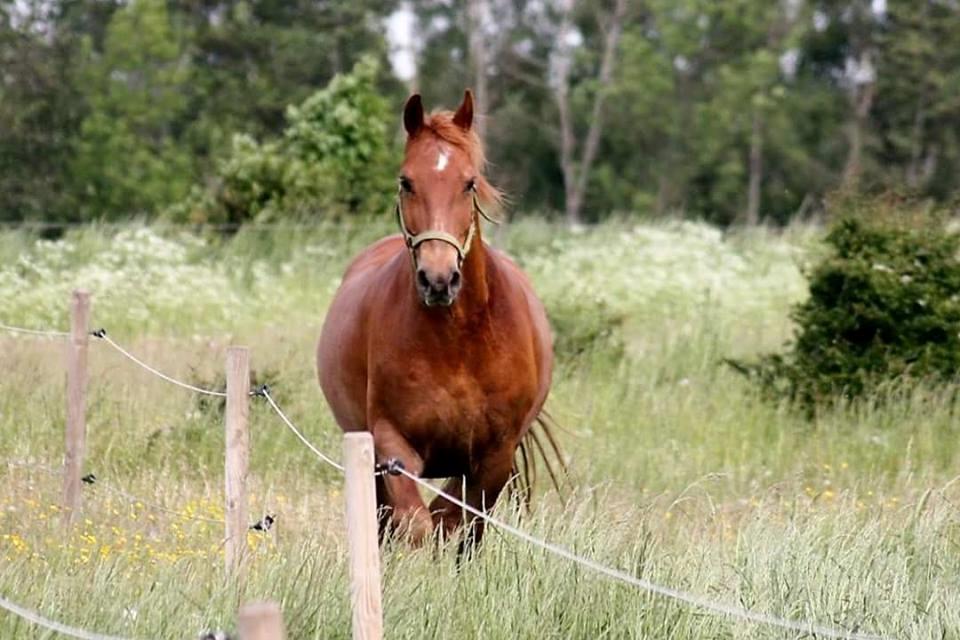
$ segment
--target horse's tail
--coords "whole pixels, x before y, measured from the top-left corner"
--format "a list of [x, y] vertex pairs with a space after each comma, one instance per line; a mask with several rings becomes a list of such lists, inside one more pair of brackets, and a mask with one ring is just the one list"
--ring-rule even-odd
[[[541, 459], [553, 486], [562, 499], [564, 494], [564, 486], [568, 478], [568, 469], [561, 449], [554, 433], [560, 426], [546, 410], [542, 410], [522, 438], [515, 455], [514, 468], [515, 483], [511, 485], [526, 507], [529, 508], [537, 476], [537, 455]], [[543, 445], [544, 438], [550, 450]]]

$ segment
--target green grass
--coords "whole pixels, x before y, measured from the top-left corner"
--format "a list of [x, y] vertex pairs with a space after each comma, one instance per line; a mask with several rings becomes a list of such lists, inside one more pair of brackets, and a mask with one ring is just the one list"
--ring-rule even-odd
[[[812, 421], [764, 401], [720, 360], [774, 349], [789, 336], [788, 305], [805, 295], [799, 267], [818, 252], [817, 229], [796, 227], [783, 234], [759, 231], [726, 237], [700, 226], [611, 224], [577, 236], [532, 219], [513, 226], [499, 238], [529, 271], [559, 325], [615, 321], [625, 356], [601, 342], [559, 362], [549, 407], [560, 423], [574, 487], [563, 505], [542, 479], [532, 513], [521, 518], [505, 503], [497, 513], [536, 534], [614, 567], [727, 604], [899, 638], [960, 637], [960, 486], [956, 481], [960, 425], [948, 391], [918, 388], [889, 402], [829, 409]], [[57, 341], [1, 335], [0, 345], [0, 476], [0, 595], [75, 626], [136, 638], [190, 638], [209, 628], [234, 629], [237, 604], [263, 598], [281, 601], [290, 638], [350, 638], [341, 480], [306, 451], [259, 400], [252, 411], [251, 514], [276, 513], [278, 523], [271, 535], [250, 534], [254, 549], [247, 581], [240, 586], [224, 578], [220, 526], [121, 500], [103, 489], [107, 483], [177, 512], [222, 516], [223, 409], [138, 370], [103, 343], [91, 343], [87, 470], [102, 484], [84, 487], [84, 518], [69, 537], [59, 527], [59, 479], [36, 465], [58, 466], [64, 441], [62, 346]], [[76, 232], [64, 246], [36, 245], [26, 234], [0, 234], [0, 323], [64, 328], [67, 294], [76, 283], [94, 289], [94, 324], [161, 370], [197, 384], [220, 387], [226, 346], [249, 345], [256, 379], [270, 384], [278, 403], [321, 449], [339, 455], [341, 440], [315, 382], [313, 350], [326, 307], [349, 255], [387, 227], [354, 225], [293, 233], [250, 231], [230, 240], [145, 231], [128, 239], [98, 228]], [[800, 634], [718, 617], [609, 581], [508, 537], [491, 532], [479, 557], [457, 568], [454, 548], [414, 550], [400, 543], [383, 550], [385, 625], [390, 638], [802, 638]], [[0, 614], [0, 638], [51, 637], [9, 615]]]

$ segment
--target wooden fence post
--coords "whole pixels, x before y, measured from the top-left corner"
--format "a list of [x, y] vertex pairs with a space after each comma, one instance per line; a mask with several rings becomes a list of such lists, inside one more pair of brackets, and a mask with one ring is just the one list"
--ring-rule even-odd
[[238, 630], [239, 640], [284, 640], [285, 635], [281, 611], [279, 605], [273, 602], [246, 604], [239, 611]]
[[226, 372], [225, 473], [225, 520], [226, 530], [225, 563], [227, 575], [238, 574], [245, 559], [248, 524], [248, 507], [246, 486], [249, 460], [249, 437], [248, 426], [250, 381], [249, 376], [249, 350], [244, 347], [229, 347], [227, 351]]
[[381, 640], [383, 633], [380, 573], [380, 563], [376, 509], [374, 466], [374, 447], [372, 435], [367, 432], [345, 433], [344, 441], [345, 491], [351, 591], [353, 635], [354, 640]]
[[74, 290], [71, 299], [71, 330], [66, 349], [67, 376], [66, 381], [66, 418], [63, 487], [63, 523], [68, 527], [74, 522], [79, 514], [81, 505], [81, 480], [85, 447], [86, 429], [85, 412], [88, 375], [87, 369], [89, 333], [90, 294], [83, 290]]

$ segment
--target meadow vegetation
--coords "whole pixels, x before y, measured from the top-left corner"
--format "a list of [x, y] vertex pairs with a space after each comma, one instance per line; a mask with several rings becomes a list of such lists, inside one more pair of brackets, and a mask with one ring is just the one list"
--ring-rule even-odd
[[[564, 501], [541, 479], [531, 514], [520, 515], [504, 502], [497, 513], [534, 534], [650, 580], [758, 611], [897, 638], [948, 638], [960, 635], [960, 486], [956, 479], [960, 438], [954, 395], [942, 388], [915, 386], [886, 401], [834, 402], [811, 418], [785, 404], [771, 403], [723, 360], [774, 352], [791, 336], [790, 306], [807, 297], [804, 269], [824, 255], [821, 230], [800, 224], [775, 232], [758, 228], [724, 233], [697, 223], [614, 221], [578, 233], [530, 217], [489, 235], [528, 270], [557, 327], [559, 359], [549, 409], [565, 429], [559, 434], [572, 472]], [[207, 629], [233, 629], [237, 603], [262, 598], [281, 601], [290, 638], [350, 638], [341, 479], [295, 440], [260, 401], [252, 409], [251, 514], [277, 516], [269, 533], [250, 533], [253, 556], [245, 585], [226, 581], [222, 567], [223, 405], [175, 388], [137, 368], [102, 343], [91, 343], [87, 471], [99, 480], [84, 487], [84, 514], [72, 535], [59, 529], [59, 478], [64, 416], [62, 346], [57, 340], [0, 333], [0, 595], [74, 625], [131, 638], [190, 638]], [[391, 230], [386, 221], [293, 228], [245, 228], [233, 237], [193, 235], [171, 227], [85, 228], [48, 242], [20, 232], [0, 233], [0, 323], [64, 330], [69, 290], [82, 285], [94, 293], [93, 323], [154, 366], [193, 383], [220, 388], [226, 346], [249, 345], [256, 382], [269, 382], [277, 401], [320, 449], [339, 456], [340, 438], [315, 381], [313, 351], [325, 310], [347, 260], [363, 244]], [[600, 578], [505, 535], [489, 534], [479, 557], [457, 568], [454, 545], [439, 552], [396, 544], [384, 548], [385, 618], [390, 638], [800, 638], [809, 636], [715, 616]], [[49, 638], [13, 616], [2, 615], [0, 638]]]

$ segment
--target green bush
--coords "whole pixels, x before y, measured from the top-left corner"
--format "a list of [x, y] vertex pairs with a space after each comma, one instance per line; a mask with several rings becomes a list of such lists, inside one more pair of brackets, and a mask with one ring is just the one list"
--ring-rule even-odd
[[825, 237], [830, 253], [809, 275], [810, 299], [796, 306], [791, 314], [797, 330], [795, 341], [781, 354], [767, 356], [758, 363], [740, 367], [757, 377], [765, 393], [777, 399], [788, 398], [811, 411], [824, 402], [842, 398], [856, 399], [888, 386], [910, 385], [920, 381], [948, 382], [957, 379], [960, 368], [960, 235], [949, 232], [941, 221], [906, 210], [899, 218], [878, 207], [870, 207], [839, 219]]
[[582, 301], [576, 298], [562, 300], [545, 300], [546, 306], [554, 337], [554, 353], [559, 361], [570, 361], [585, 355], [599, 355], [614, 361], [620, 360], [626, 352], [622, 333], [623, 315], [613, 310], [603, 301]]
[[336, 76], [327, 87], [315, 93], [300, 105], [288, 107], [288, 125], [281, 138], [261, 143], [246, 135], [235, 135], [230, 154], [221, 164], [212, 186], [205, 189], [195, 187], [190, 198], [170, 211], [171, 217], [195, 223], [233, 223], [274, 221], [280, 218], [301, 218], [318, 216], [336, 218], [360, 213], [377, 214], [387, 210], [394, 194], [393, 181], [395, 158], [387, 125], [393, 118], [376, 85], [380, 67], [373, 58], [364, 58], [349, 73]]

